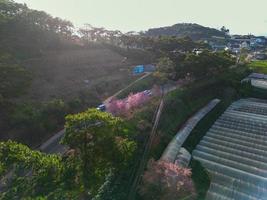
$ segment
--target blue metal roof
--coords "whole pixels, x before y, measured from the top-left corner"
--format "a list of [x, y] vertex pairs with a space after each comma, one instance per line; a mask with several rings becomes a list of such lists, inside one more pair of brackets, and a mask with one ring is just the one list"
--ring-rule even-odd
[[133, 71], [135, 74], [142, 73], [144, 72], [144, 65], [139, 65], [135, 67]]

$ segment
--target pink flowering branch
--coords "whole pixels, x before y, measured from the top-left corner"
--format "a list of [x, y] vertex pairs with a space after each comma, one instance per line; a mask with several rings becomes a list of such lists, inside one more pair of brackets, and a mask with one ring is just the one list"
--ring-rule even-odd
[[140, 92], [135, 94], [132, 93], [128, 95], [129, 96], [124, 99], [113, 99], [106, 105], [107, 109], [107, 111], [115, 115], [125, 115], [136, 108], [140, 107], [150, 99], [149, 95], [148, 95], [143, 92]]
[[145, 198], [149, 198], [152, 194], [154, 199], [181, 199], [190, 196], [190, 199], [194, 199], [195, 195], [195, 191], [193, 183], [191, 179], [191, 169], [182, 167], [176, 164], [163, 161], [158, 161], [150, 160], [148, 164], [148, 168], [143, 177], [143, 184], [140, 190], [140, 192]]

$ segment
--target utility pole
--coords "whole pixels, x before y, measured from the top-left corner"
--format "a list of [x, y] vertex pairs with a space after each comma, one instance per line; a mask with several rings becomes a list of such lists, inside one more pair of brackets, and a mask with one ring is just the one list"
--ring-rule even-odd
[[141, 176], [143, 173], [145, 169], [149, 154], [150, 151], [155, 137], [156, 136], [156, 132], [161, 114], [163, 108], [164, 102], [163, 100], [164, 94], [162, 91], [162, 97], [160, 103], [158, 107], [156, 116], [154, 122], [151, 132], [150, 136], [145, 147], [145, 149], [139, 165], [139, 167], [136, 173], [135, 178], [134, 180], [128, 196], [128, 200], [135, 200], [136, 193], [138, 185], [139, 185], [141, 180]]

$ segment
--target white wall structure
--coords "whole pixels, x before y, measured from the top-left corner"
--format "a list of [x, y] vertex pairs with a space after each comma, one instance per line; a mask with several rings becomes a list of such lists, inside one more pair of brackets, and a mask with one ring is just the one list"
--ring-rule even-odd
[[233, 103], [219, 118], [209, 130], [193, 152], [193, 158], [200, 161], [205, 168], [211, 173], [211, 185], [206, 197], [207, 200], [267, 200], [267, 100], [249, 98], [247, 99], [242, 99]]
[[267, 75], [265, 74], [255, 73], [251, 73], [250, 75], [241, 81], [241, 83], [245, 82], [249, 82], [250, 81], [252, 86], [262, 89], [267, 89]]
[[211, 101], [206, 105], [206, 106], [201, 109], [194, 115], [190, 118], [188, 120], [184, 125], [177, 133], [165, 150], [162, 156], [161, 155], [161, 160], [174, 163], [176, 160], [182, 146], [185, 141], [190, 134], [191, 132], [202, 118], [206, 116], [206, 114], [210, 112], [220, 101], [219, 99], [215, 99]]

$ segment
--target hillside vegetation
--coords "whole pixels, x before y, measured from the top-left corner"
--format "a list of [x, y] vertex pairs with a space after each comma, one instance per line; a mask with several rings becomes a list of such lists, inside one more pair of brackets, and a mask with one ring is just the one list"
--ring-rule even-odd
[[248, 64], [248, 67], [258, 73], [262, 73], [267, 74], [267, 61], [252, 61], [252, 62]]
[[179, 24], [175, 24], [175, 25], [157, 28], [152, 28], [145, 32], [145, 35], [150, 36], [169, 36], [184, 37], [188, 36], [194, 40], [203, 40], [212, 38], [213, 36], [220, 37], [226, 37], [225, 33], [216, 29], [202, 26], [197, 24], [185, 23], [181, 23]]
[[26, 5], [7, 0], [0, 0], [0, 67], [1, 71], [0, 78], [0, 139], [11, 139], [25, 143], [34, 146], [38, 145], [57, 131], [63, 128], [65, 115], [69, 113], [75, 113], [97, 105], [110, 96], [127, 85], [139, 76], [132, 76], [132, 69], [133, 65], [151, 62], [150, 54], [140, 50], [130, 50], [118, 48], [112, 48], [112, 46], [103, 45], [99, 42], [91, 41], [84, 44], [78, 40], [71, 22], [52, 16], [44, 12], [30, 9]]
[[[222, 104], [211, 112], [195, 129], [183, 146], [191, 152], [208, 128], [232, 100], [249, 95], [253, 92], [249, 86], [241, 86], [240, 80], [250, 73], [245, 64], [237, 66], [232, 54], [225, 52], [211, 52], [204, 42], [195, 41], [216, 35], [224, 37], [224, 33], [194, 24], [173, 25], [170, 32], [161, 37], [149, 37], [142, 35], [121, 34], [117, 31], [108, 31], [103, 28], [96, 28], [85, 25], [79, 37], [71, 22], [50, 16], [47, 13], [30, 9], [23, 5], [10, 0], [0, 0], [0, 140], [0, 170], [1, 186], [0, 199], [38, 199], [117, 200], [133, 199], [144, 200], [181, 199], [193, 199], [204, 196], [209, 184], [208, 176], [200, 164], [194, 162], [188, 167], [180, 167], [173, 163], [150, 161], [145, 173], [143, 167], [150, 158], [158, 159], [169, 142], [177, 131], [189, 117], [213, 98], [221, 98]], [[148, 75], [139, 82], [135, 82], [122, 92], [115, 98], [108, 102], [110, 110], [113, 114], [88, 107], [94, 107], [138, 77], [132, 75], [132, 65], [156, 62], [156, 71]], [[34, 150], [41, 143], [65, 126], [65, 132], [60, 142], [69, 148], [62, 154], [47, 154]], [[165, 102], [156, 132], [153, 127], [158, 111], [161, 106], [160, 102]], [[159, 85], [150, 92], [143, 92], [144, 89], [150, 89], [155, 84]], [[164, 27], [155, 36], [161, 35]], [[195, 53], [195, 48], [203, 50]], [[134, 95], [130, 92], [141, 92]], [[119, 108], [124, 112], [117, 112]], [[168, 89], [173, 91], [167, 93]], [[115, 107], [115, 112], [111, 111]]]

